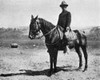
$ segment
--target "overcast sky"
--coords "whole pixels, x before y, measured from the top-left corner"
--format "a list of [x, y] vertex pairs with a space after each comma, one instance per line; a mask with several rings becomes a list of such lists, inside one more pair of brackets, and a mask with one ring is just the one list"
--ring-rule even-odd
[[[39, 17], [43, 18], [51, 22], [55, 25], [57, 24], [58, 18], [59, 13], [60, 15], [61, 9], [59, 6], [61, 4], [62, 0], [0, 0], [0, 27], [11, 27], [24, 26], [28, 26], [30, 22], [31, 14], [33, 14], [33, 16], [39, 15]], [[69, 4], [68, 9], [68, 11], [70, 11], [72, 15], [72, 22], [71, 24], [72, 28], [86, 28], [88, 26], [100, 26], [100, 0], [64, 0]]]

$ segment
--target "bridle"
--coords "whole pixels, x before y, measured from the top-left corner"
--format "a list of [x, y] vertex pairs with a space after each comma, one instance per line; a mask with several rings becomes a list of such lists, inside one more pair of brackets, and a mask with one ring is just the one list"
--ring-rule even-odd
[[43, 36], [43, 34], [38, 38], [43, 38], [41, 37], [46, 36], [53, 32], [57, 27], [58, 26], [55, 27], [45, 34]]
[[[40, 28], [41, 28], [40, 24], [38, 20], [35, 21], [36, 28], [39, 28], [34, 30], [35, 29], [31, 29], [31, 32], [36, 35], [39, 33], [40, 33]], [[33, 23], [33, 25], [34, 25], [34, 24]], [[34, 33], [34, 31], [35, 31], [35, 32]]]

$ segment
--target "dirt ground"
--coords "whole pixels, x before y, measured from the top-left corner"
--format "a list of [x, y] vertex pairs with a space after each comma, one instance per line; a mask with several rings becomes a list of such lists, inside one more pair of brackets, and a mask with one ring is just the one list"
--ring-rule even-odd
[[58, 58], [57, 67], [58, 65], [58, 72], [53, 74], [50, 76], [48, 76], [49, 66], [49, 55], [46, 51], [48, 50], [44, 49], [36, 49], [38, 48], [32, 49], [23, 49], [19, 48], [15, 49], [7, 48], [0, 48], [0, 80], [100, 80], [100, 50], [92, 50], [92, 49], [88, 51], [89, 58], [88, 59], [88, 67], [87, 71], [83, 72], [82, 71], [84, 67], [84, 56], [83, 59], [83, 65], [82, 69], [78, 71], [76, 70], [78, 66], [78, 57], [75, 51], [67, 51], [70, 53], [63, 54], [62, 51], [59, 51]]

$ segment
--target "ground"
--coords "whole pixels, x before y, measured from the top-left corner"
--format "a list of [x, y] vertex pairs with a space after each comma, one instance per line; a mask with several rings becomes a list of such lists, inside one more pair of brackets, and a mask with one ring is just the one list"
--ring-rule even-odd
[[89, 55], [88, 62], [88, 67], [87, 71], [83, 72], [82, 71], [84, 68], [84, 55], [83, 58], [83, 65], [82, 69], [78, 71], [76, 70], [78, 66], [78, 57], [74, 50], [68, 51], [69, 52], [65, 54], [64, 55], [62, 51], [59, 51], [58, 58], [57, 67], [58, 65], [58, 72], [55, 73], [50, 76], [48, 76], [49, 66], [49, 54], [47, 52], [46, 48], [35, 48], [31, 49], [15, 48], [0, 48], [0, 80], [100, 80], [100, 50], [98, 50], [100, 49], [88, 50], [88, 57]]

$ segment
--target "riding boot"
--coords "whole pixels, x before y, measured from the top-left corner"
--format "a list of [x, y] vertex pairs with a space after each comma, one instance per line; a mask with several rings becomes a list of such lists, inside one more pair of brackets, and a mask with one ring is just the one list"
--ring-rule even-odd
[[68, 52], [67, 51], [67, 48], [65, 46], [63, 52], [64, 53]]
[[63, 53], [66, 53], [67, 51], [66, 44], [67, 46], [67, 40], [65, 35], [64, 33], [63, 41], [64, 45], [63, 43], [64, 48], [63, 49]]

